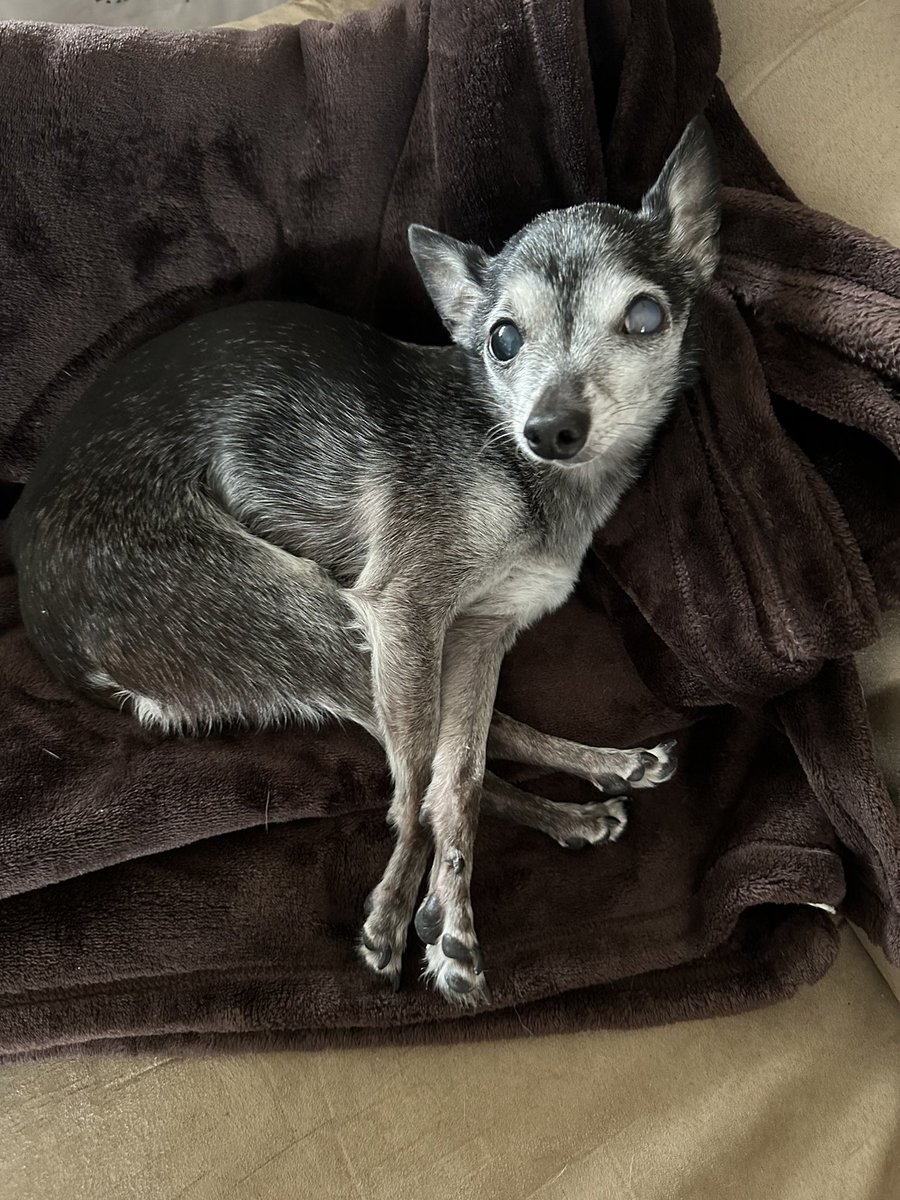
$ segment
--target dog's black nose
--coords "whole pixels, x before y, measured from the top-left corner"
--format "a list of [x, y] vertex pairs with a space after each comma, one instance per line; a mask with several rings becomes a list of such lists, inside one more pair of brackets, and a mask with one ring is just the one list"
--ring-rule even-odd
[[584, 447], [590, 427], [590, 415], [580, 408], [561, 411], [541, 411], [536, 409], [529, 418], [524, 428], [525, 437], [532, 452], [545, 460], [566, 460], [572, 458]]

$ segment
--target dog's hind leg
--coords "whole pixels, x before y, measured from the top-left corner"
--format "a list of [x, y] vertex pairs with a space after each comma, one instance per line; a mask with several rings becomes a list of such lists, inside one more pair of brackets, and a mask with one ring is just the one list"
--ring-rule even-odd
[[534, 765], [571, 774], [589, 781], [603, 793], [616, 796], [635, 790], [653, 787], [668, 780], [674, 775], [677, 765], [674, 740], [662, 743], [650, 749], [640, 748], [628, 750], [592, 747], [542, 733], [495, 710], [488, 737], [488, 757]]
[[[114, 554], [94, 553], [89, 576], [79, 581], [79, 593], [91, 596], [91, 603], [68, 620], [78, 644], [72, 657], [81, 672], [78, 681], [114, 702], [126, 702], [143, 724], [168, 730], [199, 733], [235, 722], [264, 727], [286, 721], [313, 723], [333, 718], [356, 722], [377, 736], [379, 729], [372, 702], [370, 652], [345, 591], [317, 563], [287, 553], [255, 537], [230, 520], [198, 505], [190, 520], [172, 524], [154, 539], [136, 537]], [[163, 566], [158, 541], [165, 541]]]
[[620, 798], [584, 803], [555, 802], [523, 790], [486, 771], [482, 793], [482, 812], [538, 830], [568, 849], [579, 849], [592, 845], [618, 840], [626, 829], [627, 817], [624, 798]]

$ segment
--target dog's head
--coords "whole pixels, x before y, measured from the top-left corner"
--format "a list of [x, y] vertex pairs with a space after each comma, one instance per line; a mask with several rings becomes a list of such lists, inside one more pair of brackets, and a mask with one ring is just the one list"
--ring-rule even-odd
[[645, 445], [689, 372], [690, 356], [684, 339], [695, 294], [714, 274], [718, 258], [718, 178], [711, 131], [699, 117], [687, 129], [636, 213], [612, 205], [595, 203], [545, 213], [530, 223], [495, 256], [418, 225], [408, 231], [412, 253], [427, 290], [454, 340], [478, 357], [503, 424], [529, 456], [570, 466], [588, 462], [615, 445]]

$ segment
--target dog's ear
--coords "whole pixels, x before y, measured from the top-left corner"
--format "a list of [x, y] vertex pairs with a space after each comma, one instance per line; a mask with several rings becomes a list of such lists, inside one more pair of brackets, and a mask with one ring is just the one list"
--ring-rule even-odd
[[641, 212], [646, 217], [663, 221], [668, 231], [670, 245], [675, 252], [687, 256], [703, 281], [709, 280], [714, 273], [718, 260], [718, 233], [720, 221], [718, 164], [713, 135], [705, 117], [696, 117], [687, 127], [656, 181], [644, 197]]
[[489, 257], [478, 246], [462, 242], [421, 225], [412, 224], [408, 231], [410, 249], [420, 275], [439, 315], [453, 338], [458, 341], [464, 339], [482, 294], [482, 284]]

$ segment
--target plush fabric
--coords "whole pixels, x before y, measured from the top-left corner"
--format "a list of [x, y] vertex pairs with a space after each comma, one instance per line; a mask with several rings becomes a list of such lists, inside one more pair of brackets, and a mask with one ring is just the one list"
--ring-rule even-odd
[[[878, 607], [900, 597], [900, 337], [900, 251], [801, 206], [767, 163], [716, 82], [717, 32], [706, 0], [508, 0], [469, 6], [444, 0], [396, 2], [332, 25], [179, 35], [0, 25], [0, 331], [0, 479], [21, 482], [60, 415], [109, 358], [195, 311], [253, 296], [302, 297], [357, 316], [404, 337], [442, 336], [405, 251], [405, 225], [416, 219], [494, 247], [540, 209], [599, 197], [634, 205], [690, 117], [705, 107], [720, 143], [724, 180], [723, 270], [702, 311], [706, 379], [682, 401], [648, 471], [598, 538], [573, 601], [525, 637], [507, 661], [500, 692], [504, 708], [546, 730], [601, 744], [641, 744], [677, 732], [684, 764], [674, 782], [634, 800], [628, 835], [616, 846], [569, 854], [531, 832], [483, 820], [472, 892], [495, 1005], [477, 1016], [456, 1013], [417, 982], [414, 946], [399, 994], [381, 992], [352, 953], [363, 898], [380, 873], [391, 843], [383, 820], [388, 784], [379, 749], [353, 730], [225, 735], [196, 742], [160, 739], [62, 689], [38, 663], [17, 620], [14, 580], [7, 570], [0, 592], [0, 1051], [10, 1055], [115, 1047], [455, 1038], [654, 1022], [735, 1011], [781, 998], [827, 970], [838, 942], [826, 906], [839, 906], [900, 959], [900, 832], [873, 754], [852, 652], [876, 637]], [[587, 798], [584, 784], [507, 767], [510, 776], [555, 798]]]

